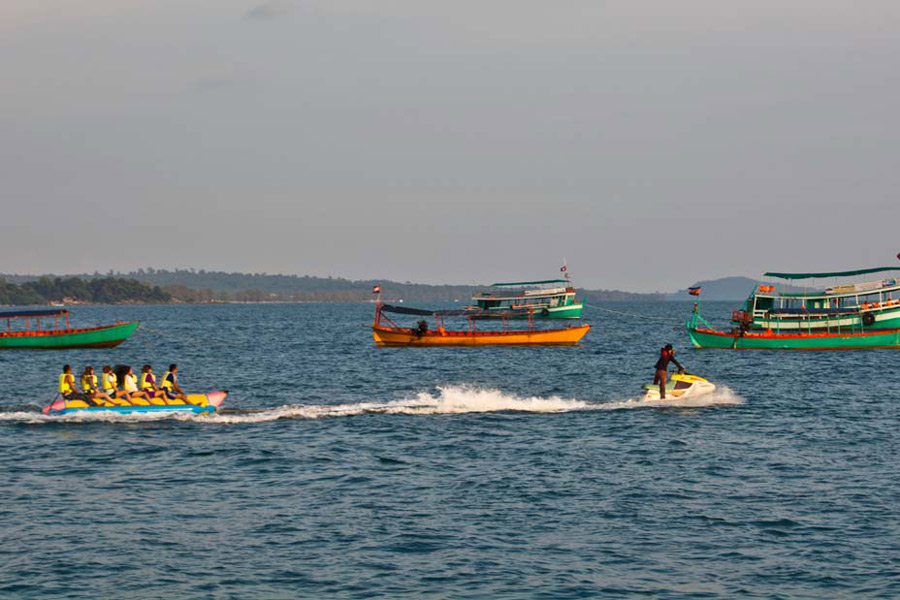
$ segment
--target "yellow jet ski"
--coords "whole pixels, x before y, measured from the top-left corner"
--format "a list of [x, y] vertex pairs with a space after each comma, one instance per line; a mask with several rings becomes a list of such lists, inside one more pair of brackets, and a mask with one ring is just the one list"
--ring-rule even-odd
[[660, 396], [659, 384], [650, 383], [641, 386], [644, 393], [642, 400], [648, 400], [665, 401], [706, 395], [715, 391], [716, 386], [705, 379], [694, 375], [686, 374], [674, 374], [667, 379], [666, 388], [666, 396], [664, 400]]

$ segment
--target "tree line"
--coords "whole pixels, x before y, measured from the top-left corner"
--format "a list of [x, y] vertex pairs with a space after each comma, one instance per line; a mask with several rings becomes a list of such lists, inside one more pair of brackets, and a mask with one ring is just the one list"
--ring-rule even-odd
[[[7, 284], [0, 291], [0, 304], [35, 304], [57, 301], [67, 297], [86, 302], [177, 302], [196, 303], [219, 302], [358, 302], [372, 299], [372, 287], [377, 284], [382, 286], [384, 300], [389, 301], [403, 300], [410, 303], [456, 302], [468, 303], [473, 292], [483, 290], [485, 286], [465, 285], [436, 285], [380, 280], [352, 280], [340, 278], [254, 273], [234, 273], [188, 269], [165, 270], [148, 268], [126, 273], [115, 272], [86, 274], [66, 277], [46, 276], [0, 275], [0, 282], [5, 276]], [[578, 289], [578, 298], [585, 297], [588, 302], [609, 301], [658, 301], [663, 299], [663, 294], [644, 294], [610, 290], [590, 290]], [[128, 287], [110, 282], [130, 282]], [[94, 285], [105, 291], [94, 294]], [[147, 289], [135, 288], [134, 284], [144, 285]]]
[[134, 279], [112, 277], [86, 280], [77, 277], [61, 278], [43, 277], [37, 280], [16, 284], [0, 278], [0, 304], [11, 305], [27, 305], [46, 304], [54, 302], [115, 303], [163, 303], [172, 301], [173, 297], [158, 286], [152, 286]]

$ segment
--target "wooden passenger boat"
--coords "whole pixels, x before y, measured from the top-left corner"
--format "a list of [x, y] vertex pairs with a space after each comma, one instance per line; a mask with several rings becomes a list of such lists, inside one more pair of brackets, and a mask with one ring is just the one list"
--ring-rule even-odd
[[576, 292], [567, 279], [552, 279], [550, 280], [501, 283], [491, 283], [491, 290], [474, 294], [471, 299], [475, 304], [466, 308], [468, 310], [483, 311], [485, 315], [500, 318], [503, 312], [514, 311], [531, 311], [535, 317], [553, 319], [577, 319], [581, 317], [584, 302], [576, 301]]
[[[71, 328], [69, 322], [69, 309], [46, 309], [42, 310], [0, 311], [0, 322], [6, 320], [6, 331], [0, 331], [0, 349], [60, 349], [83, 348], [109, 348], [117, 346], [130, 337], [139, 326], [139, 322], [118, 323], [113, 325], [87, 328]], [[54, 319], [54, 325], [50, 328], [44, 328], [44, 319]], [[24, 324], [18, 328], [13, 328], [13, 322]]]
[[[718, 331], [701, 316], [699, 300], [686, 326], [692, 343], [698, 348], [761, 349], [803, 349], [814, 350], [900, 347], [900, 284], [895, 278], [884, 278], [874, 281], [834, 285], [805, 292], [779, 292], [776, 285], [760, 285], [753, 290], [741, 309], [732, 312], [732, 327], [727, 331]], [[900, 270], [891, 266], [850, 271], [821, 273], [765, 273], [769, 277], [790, 280], [839, 278]]]
[[[462, 310], [440, 310], [434, 311], [388, 305], [378, 301], [372, 330], [375, 343], [380, 346], [470, 346], [493, 345], [575, 345], [591, 330], [589, 325], [574, 326], [552, 329], [535, 329], [534, 324], [534, 311], [509, 311], [502, 313], [483, 314], [484, 311]], [[435, 318], [436, 328], [429, 328], [426, 321], [420, 320], [417, 327], [408, 328], [399, 326], [385, 314], [386, 312]], [[479, 319], [502, 319], [501, 330], [477, 331], [475, 325]], [[460, 317], [468, 319], [468, 328], [464, 330], [448, 330], [444, 327], [446, 318]], [[510, 328], [509, 320], [527, 317], [529, 326], [523, 329]]]

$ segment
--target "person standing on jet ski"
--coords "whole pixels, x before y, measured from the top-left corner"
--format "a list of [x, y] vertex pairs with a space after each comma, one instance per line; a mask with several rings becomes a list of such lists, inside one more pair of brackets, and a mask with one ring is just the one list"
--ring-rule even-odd
[[675, 350], [671, 344], [667, 344], [661, 350], [660, 357], [655, 366], [656, 372], [655, 371], [654, 384], [659, 384], [660, 394], [660, 399], [665, 399], [666, 395], [666, 386], [668, 374], [668, 366], [671, 361], [678, 367], [679, 373], [685, 373], [685, 368], [675, 358]]

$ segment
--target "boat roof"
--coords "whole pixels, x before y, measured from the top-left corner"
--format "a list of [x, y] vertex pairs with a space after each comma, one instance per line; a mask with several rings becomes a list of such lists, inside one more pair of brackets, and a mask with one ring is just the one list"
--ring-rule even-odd
[[839, 277], [852, 276], [873, 273], [891, 271], [900, 271], [900, 267], [879, 267], [872, 268], [835, 272], [805, 273], [792, 273], [770, 272], [765, 273], [764, 276], [785, 279], [805, 279], [816, 278]]
[[69, 309], [33, 309], [31, 310], [0, 311], [0, 319], [21, 318], [63, 316], [69, 314]]
[[382, 304], [381, 311], [402, 314], [422, 316], [449, 317], [463, 317], [478, 318], [481, 316], [495, 318], [499, 316], [528, 316], [532, 311], [528, 310], [513, 310], [505, 311], [468, 309], [438, 310], [419, 309], [410, 307], [404, 307], [386, 304]]
[[518, 282], [505, 282], [507, 283], [500, 282], [491, 284], [492, 287], [501, 287], [506, 286], [508, 287], [517, 286], [540, 285], [545, 284], [560, 283], [564, 283], [568, 284], [570, 282], [565, 279], [551, 279], [549, 280], [530, 281]]

